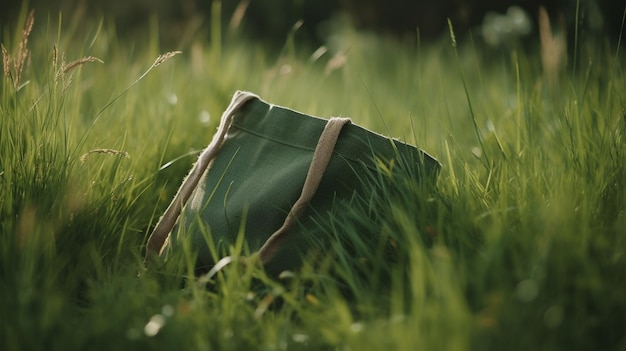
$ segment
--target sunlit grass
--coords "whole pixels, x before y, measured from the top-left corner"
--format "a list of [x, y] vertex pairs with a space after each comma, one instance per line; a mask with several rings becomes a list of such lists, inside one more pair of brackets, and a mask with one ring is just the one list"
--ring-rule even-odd
[[[421, 46], [404, 45], [346, 30], [338, 33], [343, 47], [330, 47], [321, 58], [289, 39], [283, 53], [277, 57], [232, 35], [165, 51], [160, 48], [155, 34], [146, 33], [146, 44], [121, 41], [106, 20], [92, 25], [37, 17], [31, 33], [25, 11], [19, 25], [3, 43], [3, 54], [12, 60], [0, 86], [0, 336], [3, 349], [165, 348], [222, 349], [619, 349], [625, 347], [626, 236], [625, 79], [623, 56], [614, 45], [582, 39], [577, 44], [577, 69], [561, 69], [549, 83], [543, 72], [540, 46], [513, 45], [499, 51], [482, 47], [473, 40], [457, 38], [456, 48], [448, 42]], [[319, 226], [331, 241], [311, 240], [314, 251], [301, 271], [283, 275], [280, 283], [267, 278], [261, 270], [234, 262], [203, 286], [195, 281], [189, 255], [138, 276], [147, 235], [170, 200], [198, 153], [210, 140], [221, 114], [235, 90], [251, 90], [268, 101], [319, 116], [350, 116], [355, 123], [414, 144], [436, 156], [443, 165], [436, 188], [415, 184], [411, 174], [385, 172], [371, 181], [372, 192], [330, 216], [319, 216]], [[30, 55], [20, 63], [25, 33]], [[183, 54], [169, 57], [178, 48]]]

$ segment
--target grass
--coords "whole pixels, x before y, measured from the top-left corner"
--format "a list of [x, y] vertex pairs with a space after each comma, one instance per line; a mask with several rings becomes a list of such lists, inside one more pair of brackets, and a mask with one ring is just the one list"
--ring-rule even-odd
[[[163, 53], [155, 33], [147, 33], [145, 45], [122, 41], [106, 20], [94, 24], [60, 18], [38, 18], [30, 33], [26, 11], [22, 12], [19, 27], [2, 37], [5, 75], [0, 86], [0, 336], [2, 349], [266, 349], [411, 349], [479, 350], [626, 349], [626, 292], [626, 118], [624, 114], [626, 79], [623, 55], [614, 44], [577, 35], [576, 67], [543, 72], [540, 46], [514, 44], [497, 50], [480, 46], [474, 37], [430, 45], [406, 46], [346, 29], [337, 33], [343, 45], [314, 60], [290, 38], [285, 52], [276, 56], [229, 33], [182, 47], [183, 53], [156, 64]], [[254, 91], [267, 100], [318, 116], [350, 115], [355, 123], [415, 144], [437, 157], [443, 165], [436, 190], [416, 185], [407, 174], [380, 173], [370, 196], [333, 215], [320, 218], [320, 227], [332, 238], [330, 255], [313, 257], [301, 270], [276, 283], [258, 269], [232, 264], [206, 286], [193, 280], [189, 257], [137, 276], [147, 236], [201, 149], [208, 143], [223, 109], [237, 89]]]

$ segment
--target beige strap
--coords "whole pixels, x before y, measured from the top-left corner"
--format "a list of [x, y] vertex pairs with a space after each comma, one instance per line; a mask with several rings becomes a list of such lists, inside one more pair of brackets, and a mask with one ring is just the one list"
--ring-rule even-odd
[[318, 141], [300, 196], [296, 202], [292, 207], [283, 224], [280, 228], [271, 235], [261, 248], [258, 253], [261, 264], [265, 266], [276, 254], [287, 237], [289, 231], [297, 222], [304, 212], [312, 198], [315, 194], [331, 158], [339, 135], [344, 125], [350, 123], [350, 119], [334, 117], [328, 121]]
[[234, 114], [248, 101], [258, 97], [251, 93], [247, 92], [237, 91], [234, 95], [229, 106], [222, 115], [219, 127], [211, 142], [208, 146], [201, 154], [189, 174], [183, 182], [178, 192], [157, 224], [150, 236], [147, 243], [144, 264], [147, 263], [150, 257], [160, 254], [165, 242], [168, 237], [180, 214], [183, 207], [191, 195], [210, 163], [215, 157], [222, 145], [227, 132], [231, 124]]

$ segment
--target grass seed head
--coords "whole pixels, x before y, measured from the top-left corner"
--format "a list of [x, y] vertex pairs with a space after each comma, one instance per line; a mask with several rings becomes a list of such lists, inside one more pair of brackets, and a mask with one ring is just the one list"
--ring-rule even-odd
[[159, 55], [155, 61], [152, 66], [152, 68], [156, 67], [164, 62], [177, 55], [182, 53], [182, 51], [171, 51], [173, 52], [168, 52], [164, 54]]
[[105, 63], [102, 60], [96, 57], [92, 56], [87, 56], [73, 61], [65, 65], [61, 68], [61, 70], [64, 74], [69, 72], [78, 67], [86, 63], [93, 62]]
[[455, 48], [457, 47], [457, 42], [455, 33], [453, 27], [452, 22], [448, 17], [447, 21], [451, 43], [452, 47]]
[[28, 40], [34, 24], [34, 10], [31, 10], [26, 20], [21, 39], [17, 56], [13, 61], [14, 63], [15, 74], [14, 85], [16, 89], [18, 88], [22, 72], [26, 61], [29, 55], [28, 44]]
[[3, 44], [0, 44], [3, 58], [3, 70], [5, 77], [9, 78], [11, 74], [10, 69], [10, 63], [11, 59], [9, 54], [8, 51]]
[[80, 158], [81, 163], [84, 163], [91, 155], [96, 153], [123, 156], [123, 157], [130, 158], [129, 152], [111, 149], [94, 149], [82, 155]]
[[56, 72], [57, 72], [58, 62], [58, 48], [56, 42], [53, 46], [53, 71]]

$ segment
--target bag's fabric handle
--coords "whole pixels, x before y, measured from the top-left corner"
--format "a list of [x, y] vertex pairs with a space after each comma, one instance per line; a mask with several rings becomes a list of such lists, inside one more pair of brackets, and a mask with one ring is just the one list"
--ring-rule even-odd
[[191, 195], [210, 163], [215, 157], [222, 145], [235, 113], [248, 101], [259, 96], [248, 92], [237, 91], [234, 95], [229, 106], [222, 115], [219, 127], [211, 142], [208, 146], [201, 154], [189, 174], [183, 182], [179, 190], [152, 232], [147, 243], [144, 264], [147, 264], [149, 259], [160, 254], [168, 237], [178, 218], [183, 207]]
[[287, 237], [289, 231], [297, 222], [304, 212], [306, 208], [315, 194], [331, 158], [333, 152], [338, 138], [343, 126], [350, 122], [349, 118], [332, 117], [327, 123], [318, 141], [300, 196], [289, 212], [282, 226], [270, 236], [258, 252], [259, 259], [264, 266], [271, 261]]

